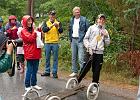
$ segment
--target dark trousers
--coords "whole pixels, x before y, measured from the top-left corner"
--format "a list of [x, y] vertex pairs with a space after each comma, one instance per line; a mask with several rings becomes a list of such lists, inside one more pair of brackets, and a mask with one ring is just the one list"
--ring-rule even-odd
[[92, 78], [92, 82], [94, 82], [98, 83], [99, 82], [100, 72], [102, 67], [103, 59], [103, 54], [93, 54], [92, 58], [93, 56], [92, 61], [92, 70], [93, 74]]
[[85, 56], [86, 59], [85, 60], [86, 64], [85, 62], [84, 65], [79, 74], [78, 79], [79, 84], [88, 72], [92, 66], [93, 77], [92, 75], [92, 82], [94, 82], [98, 83], [99, 82], [100, 72], [102, 66], [103, 60], [103, 54], [95, 54], [94, 52], [92, 56], [87, 53], [86, 58]]

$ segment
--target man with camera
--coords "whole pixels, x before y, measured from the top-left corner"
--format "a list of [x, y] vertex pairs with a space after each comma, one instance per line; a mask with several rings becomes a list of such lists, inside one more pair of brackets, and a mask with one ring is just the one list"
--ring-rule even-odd
[[4, 73], [5, 72], [9, 69], [11, 68], [12, 64], [12, 58], [13, 44], [12, 43], [8, 44], [8, 40], [6, 36], [4, 34], [0, 34], [0, 73]]

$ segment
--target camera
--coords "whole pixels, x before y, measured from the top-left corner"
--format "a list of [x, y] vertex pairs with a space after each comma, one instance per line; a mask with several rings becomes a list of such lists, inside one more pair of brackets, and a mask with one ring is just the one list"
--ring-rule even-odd
[[[15, 47], [19, 47], [17, 46], [21, 47], [23, 44], [23, 43], [22, 39], [17, 39], [15, 40], [8, 40], [8, 44], [12, 43], [14, 46], [15, 43]], [[14, 44], [13, 43], [14, 41]]]

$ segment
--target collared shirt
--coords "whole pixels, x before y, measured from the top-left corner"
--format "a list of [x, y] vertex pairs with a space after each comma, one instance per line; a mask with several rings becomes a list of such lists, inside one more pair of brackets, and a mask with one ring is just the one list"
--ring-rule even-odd
[[79, 37], [79, 26], [80, 18], [76, 19], [77, 18], [74, 18], [73, 31], [72, 37]]

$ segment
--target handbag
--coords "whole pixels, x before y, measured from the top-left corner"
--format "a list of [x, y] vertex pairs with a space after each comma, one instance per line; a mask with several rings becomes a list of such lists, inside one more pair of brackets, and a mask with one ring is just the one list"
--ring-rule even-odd
[[36, 41], [37, 45], [37, 48], [43, 48], [44, 46], [44, 44], [41, 39], [41, 32], [36, 31], [37, 35]]

